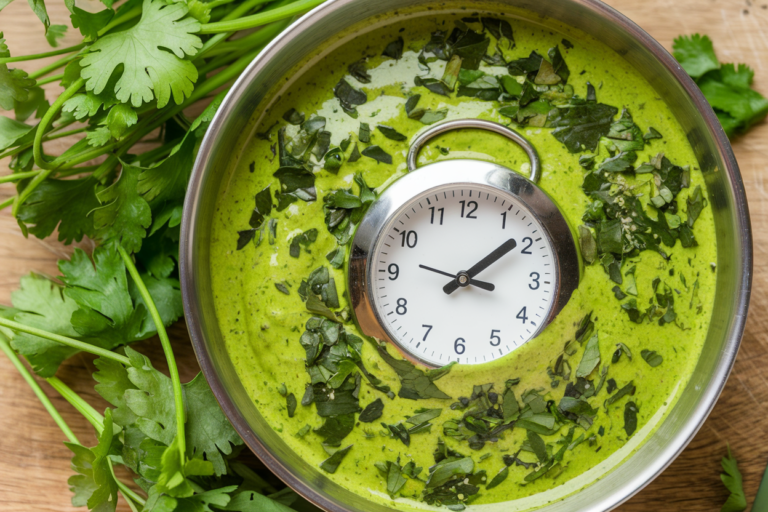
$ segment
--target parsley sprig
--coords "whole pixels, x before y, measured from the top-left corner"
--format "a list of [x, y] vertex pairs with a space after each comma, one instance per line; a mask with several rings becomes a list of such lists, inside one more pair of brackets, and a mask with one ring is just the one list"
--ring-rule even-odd
[[707, 35], [694, 34], [690, 36], [680, 36], [674, 40], [673, 53], [683, 68], [695, 81], [714, 110], [726, 133], [730, 137], [746, 131], [768, 115], [768, 100], [751, 88], [754, 72], [747, 64], [721, 64], [716, 57], [712, 42]]
[[[242, 442], [221, 411], [202, 374], [182, 384], [166, 328], [182, 316], [177, 260], [181, 209], [196, 150], [227, 89], [263, 47], [296, 16], [320, 4], [322, 0], [229, 0], [166, 2], [159, 0], [129, 0], [118, 7], [105, 0], [102, 11], [90, 13], [67, 1], [73, 28], [81, 33], [80, 44], [32, 55], [12, 56], [0, 32], [0, 108], [14, 113], [0, 117], [0, 159], [7, 159], [13, 174], [0, 178], [0, 183], [14, 184], [17, 194], [0, 204], [0, 209], [10, 207], [24, 234], [44, 238], [56, 231], [61, 242], [68, 244], [89, 237], [98, 243], [91, 256], [78, 248], [70, 259], [59, 261], [60, 275], [55, 279], [31, 273], [12, 296], [13, 307], [0, 306], [0, 347], [31, 387], [66, 437], [75, 474], [69, 481], [74, 505], [102, 511], [114, 510], [120, 495], [132, 510], [286, 510], [299, 498], [290, 489], [277, 489], [264, 478], [234, 461]], [[60, 363], [81, 351], [96, 356], [95, 390], [111, 405], [101, 414], [55, 376]], [[37, 383], [20, 356], [95, 427], [98, 443], [90, 449], [81, 443]], [[168, 367], [167, 375], [155, 369], [149, 358], [126, 345], [158, 336]], [[55, 47], [67, 27], [50, 24], [43, 1], [30, 4], [45, 28], [48, 41]], [[55, 62], [30, 73], [12, 67], [15, 62], [30, 61], [59, 56]], [[141, 490], [136, 492], [116, 476], [116, 466], [129, 468]], [[58, 81], [64, 89], [49, 105], [41, 85]], [[70, 137], [77, 140], [61, 153], [51, 155], [49, 141]], [[189, 111], [202, 112], [195, 118], [187, 118]]]

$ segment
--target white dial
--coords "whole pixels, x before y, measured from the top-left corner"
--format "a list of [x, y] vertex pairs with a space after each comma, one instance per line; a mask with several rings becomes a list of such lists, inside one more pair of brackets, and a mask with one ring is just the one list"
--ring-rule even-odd
[[474, 183], [457, 183], [447, 185], [419, 194], [399, 208], [382, 230], [371, 253], [370, 284], [373, 306], [381, 324], [391, 339], [406, 353], [430, 365], [441, 366], [453, 361], [465, 364], [481, 364], [504, 356], [534, 337], [546, 321], [555, 302], [557, 268], [552, 243], [539, 221], [519, 198], [496, 187]]

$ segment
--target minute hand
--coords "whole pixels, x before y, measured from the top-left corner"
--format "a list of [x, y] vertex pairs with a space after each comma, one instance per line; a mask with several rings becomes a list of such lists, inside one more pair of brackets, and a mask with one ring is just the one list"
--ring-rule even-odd
[[[516, 243], [514, 239], [509, 239], [469, 269], [467, 273], [471, 279], [480, 273], [491, 265], [516, 247]], [[443, 291], [447, 294], [451, 294], [459, 288], [459, 283], [455, 279], [444, 286]]]

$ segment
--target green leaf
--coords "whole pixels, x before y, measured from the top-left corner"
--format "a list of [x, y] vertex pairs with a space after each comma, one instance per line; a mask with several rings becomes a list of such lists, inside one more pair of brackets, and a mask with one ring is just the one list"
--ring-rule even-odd
[[403, 469], [399, 464], [399, 457], [397, 462], [388, 461], [374, 463], [382, 476], [386, 479], [387, 485], [387, 491], [390, 497], [394, 498], [407, 481], [403, 474]]
[[130, 102], [135, 108], [156, 98], [158, 109], [167, 105], [172, 95], [176, 104], [180, 104], [192, 91], [197, 78], [197, 69], [185, 56], [193, 56], [202, 45], [200, 38], [193, 34], [200, 29], [199, 21], [185, 16], [189, 10], [184, 3], [168, 5], [159, 0], [144, 0], [141, 19], [136, 25], [123, 31], [108, 34], [95, 41], [81, 62], [82, 70], [81, 75], [86, 81], [86, 90], [99, 94], [104, 90], [111, 76], [118, 67], [122, 65], [122, 73], [115, 85], [116, 98], [124, 103]]
[[14, 108], [16, 121], [26, 122], [33, 115], [38, 119], [44, 115], [50, 107], [50, 103], [45, 99], [45, 93], [41, 87], [36, 86], [29, 88], [26, 100], [22, 101], [16, 101]]
[[435, 466], [426, 483], [426, 488], [428, 489], [441, 486], [455, 477], [470, 474], [474, 471], [474, 462], [469, 456], [455, 460], [446, 459]]
[[67, 27], [66, 25], [50, 25], [45, 33], [45, 37], [51, 47], [58, 47], [58, 40], [64, 37]]
[[389, 43], [385, 48], [382, 54], [383, 55], [394, 59], [398, 59], [402, 58], [404, 46], [404, 41], [402, 37], [398, 37], [398, 39]]
[[[451, 397], [442, 391], [433, 382], [448, 372], [428, 375], [418, 369], [410, 362], [406, 360], [399, 360], [390, 355], [384, 347], [379, 347], [379, 353], [384, 360], [394, 369], [400, 379], [401, 387], [398, 396], [412, 400], [433, 398], [442, 399], [450, 399]], [[443, 368], [451, 369], [452, 363]]]
[[95, 191], [99, 181], [92, 177], [77, 179], [47, 179], [41, 182], [19, 209], [17, 215], [17, 220], [25, 225], [28, 232], [43, 240], [57, 230], [59, 241], [69, 244], [75, 241], [79, 242], [84, 236], [95, 238], [95, 231], [93, 217], [90, 212], [99, 206]]
[[[183, 389], [187, 411], [187, 422], [185, 428], [187, 438], [186, 455], [192, 460], [207, 460], [211, 465], [211, 472], [218, 476], [226, 473], [226, 465], [222, 456], [231, 454], [233, 446], [241, 445], [242, 441], [225, 417], [202, 374], [198, 374], [192, 381], [183, 385]], [[131, 359], [131, 366], [126, 371], [128, 379], [135, 388], [126, 389], [124, 393], [124, 403], [137, 418], [135, 423], [145, 435], [166, 445], [171, 445], [175, 438], [176, 422], [172, 386], [169, 378], [153, 368], [148, 358], [126, 347], [126, 355]]]
[[89, 145], [93, 147], [100, 147], [105, 145], [110, 142], [112, 138], [111, 134], [109, 130], [106, 126], [98, 126], [90, 129], [86, 132], [86, 139]]
[[714, 51], [712, 41], [705, 35], [694, 34], [691, 36], [681, 36], [675, 39], [673, 43], [673, 54], [686, 72], [693, 78], [698, 78], [708, 72], [719, 68], [720, 65]]
[[196, 137], [190, 131], [170, 156], [154, 167], [141, 169], [136, 187], [137, 192], [149, 205], [153, 210], [157, 210], [162, 205], [183, 203], [195, 156]]
[[341, 449], [337, 451], [327, 459], [320, 464], [320, 468], [324, 471], [330, 473], [335, 473], [344, 458], [351, 449], [353, 445], [350, 445], [345, 448]]
[[403, 141], [407, 140], [407, 137], [393, 128], [385, 125], [377, 125], [377, 129], [387, 138], [391, 140], [398, 141]]
[[130, 380], [128, 376], [127, 369], [121, 364], [113, 360], [100, 357], [93, 361], [98, 371], [93, 373], [93, 377], [98, 383], [94, 388], [105, 400], [115, 407], [113, 413], [113, 417], [116, 424], [122, 427], [127, 427], [135, 423], [137, 417], [130, 409], [127, 404], [125, 398], [125, 392], [129, 389], [137, 389]]
[[94, 13], [86, 11], [74, 5], [74, 0], [65, 0], [65, 4], [70, 11], [70, 18], [73, 28], [78, 28], [83, 36], [95, 40], [98, 36], [98, 32], [108, 24], [113, 17], [115, 13], [113, 9], [105, 9]]
[[542, 438], [536, 433], [528, 429], [527, 433], [527, 437], [528, 443], [541, 464], [547, 462], [549, 458], [547, 451], [546, 446]]
[[142, 241], [151, 222], [151, 212], [149, 204], [139, 193], [137, 188], [140, 168], [123, 163], [123, 169], [117, 181], [96, 195], [103, 206], [93, 210], [94, 224], [98, 236], [105, 243], [120, 243], [129, 253], [138, 251], [141, 247]]
[[604, 406], [606, 409], [611, 405], [619, 400], [625, 396], [630, 396], [634, 395], [636, 388], [631, 380], [629, 383], [620, 389], [614, 394], [604, 401]]
[[362, 155], [377, 161], [381, 163], [390, 164], [392, 163], [392, 159], [391, 155], [385, 152], [382, 148], [377, 145], [372, 145], [367, 147], [362, 151]]
[[[35, 274], [30, 274], [21, 278], [20, 288], [11, 294], [12, 305], [21, 312], [16, 314], [13, 319], [19, 323], [76, 339], [79, 335], [70, 322], [70, 316], [79, 309], [78, 303], [63, 294], [63, 288], [46, 278]], [[13, 348], [26, 357], [35, 372], [42, 377], [50, 377], [54, 375], [61, 362], [75, 354], [77, 350], [43, 338], [23, 333], [16, 333], [11, 342]]]
[[[147, 274], [141, 274], [141, 278], [153, 299], [164, 325], [169, 326], [183, 316], [183, 305], [179, 280], [171, 277], [157, 277]], [[143, 339], [155, 335], [157, 331], [153, 320], [150, 315], [146, 315], [139, 332], [136, 338]], [[147, 309], [143, 298], [133, 282], [128, 287], [137, 309], [140, 305]]]
[[[730, 494], [727, 500], [721, 508], [721, 512], [743, 512], [747, 507], [747, 503], [743, 487], [743, 480], [735, 458], [732, 454], [729, 445], [727, 449], [728, 452], [727, 456], [722, 458], [721, 463], [723, 472], [720, 477], [724, 485]], [[761, 509], [757, 508], [758, 502], [756, 501], [753, 508], [756, 512]]]
[[548, 114], [545, 126], [553, 128], [552, 135], [559, 141], [565, 145], [569, 152], [574, 153], [586, 150], [595, 151], [600, 138], [606, 135], [610, 129], [613, 118], [618, 112], [617, 108], [605, 104], [589, 103], [554, 109]]
[[641, 357], [652, 367], [656, 367], [660, 365], [663, 361], [663, 357], [656, 352], [657, 351], [652, 351], [644, 348], [641, 352]]
[[[4, 116], [0, 116], [0, 151], [4, 150], [8, 148], [22, 144], [33, 139], [35, 127], [16, 121]], [[2, 83], [2, 69], [0, 69], [0, 103], [3, 98]], [[0, 108], [11, 110], [15, 103], [11, 102], [9, 107], [0, 104]]]
[[104, 419], [104, 427], [102, 432], [98, 437], [98, 443], [96, 447], [89, 449], [75, 443], [64, 443], [74, 454], [70, 466], [79, 474], [68, 478], [70, 489], [74, 494], [72, 501], [73, 506], [87, 506], [89, 510], [100, 512], [114, 511], [116, 507], [118, 486], [109, 467], [109, 456], [112, 450], [113, 440], [113, 427], [111, 409], [106, 409]]
[[586, 377], [591, 374], [593, 370], [597, 367], [600, 361], [600, 354], [598, 340], [598, 334], [596, 333], [587, 341], [585, 350], [580, 363], [576, 371], [576, 377]]
[[628, 437], [632, 435], [636, 431], [637, 425], [637, 416], [638, 408], [634, 401], [629, 401], [625, 404], [624, 417], [624, 429]]
[[231, 500], [224, 510], [235, 512], [294, 512], [294, 509], [287, 506], [266, 496], [253, 491], [244, 491], [236, 494]]
[[192, 381], [183, 385], [187, 407], [187, 422], [186, 426], [187, 442], [187, 457], [192, 458], [203, 458], [212, 463], [214, 474], [218, 476], [226, 474], [227, 468], [223, 455], [228, 457], [232, 452], [232, 447], [241, 445], [243, 441], [233, 428], [222, 411], [202, 373], [198, 374]]
[[75, 301], [81, 307], [71, 315], [71, 324], [84, 340], [109, 345], [105, 348], [114, 348], [120, 345], [138, 340], [142, 330], [142, 325], [148, 315], [143, 305], [134, 305], [129, 292], [125, 265], [116, 250], [112, 248], [98, 247], [93, 254], [93, 263], [84, 251], [76, 249], [69, 261], [63, 260], [58, 263], [62, 275], [61, 279], [67, 286], [64, 291], [65, 295]]
[[383, 412], [384, 404], [380, 398], [378, 398], [372, 402], [367, 405], [359, 416], [358, 421], [366, 423], [370, 423], [381, 417]]
[[365, 93], [352, 87], [343, 77], [334, 88], [333, 92], [343, 110], [353, 117], [357, 117], [356, 106], [361, 105], [367, 102], [367, 97]]
[[135, 423], [142, 432], [149, 437], [166, 445], [171, 445], [175, 437], [176, 423], [172, 386], [170, 379], [153, 368], [149, 359], [130, 348], [126, 348], [126, 355], [131, 359], [131, 365], [127, 370], [128, 378], [135, 388], [125, 390], [124, 398], [125, 403], [137, 417]]
[[[35, 80], [28, 78], [28, 74], [24, 71], [19, 69], [9, 69], [6, 64], [0, 64], [0, 109], [6, 110], [10, 110], [14, 109], [15, 103], [26, 101], [29, 93], [29, 89], [36, 84]], [[7, 141], [13, 137], [12, 133], [6, 133], [7, 126], [3, 126], [2, 121], [3, 117], [0, 117], [0, 151], [10, 146], [4, 144], [4, 140]], [[2, 33], [0, 30], [0, 58], [7, 58], [11, 56]]]
[[353, 412], [325, 418], [322, 426], [313, 430], [318, 435], [324, 439], [324, 445], [332, 447], [339, 447], [343, 439], [352, 432], [355, 425], [355, 416]]
[[112, 107], [109, 111], [106, 121], [106, 125], [112, 137], [117, 140], [121, 140], [128, 131], [129, 128], [137, 123], [138, 119], [138, 115], [131, 107], [126, 104], [119, 104]]
[[508, 476], [509, 472], [509, 468], [505, 465], [494, 477], [486, 486], [486, 491], [497, 486], [504, 482]]

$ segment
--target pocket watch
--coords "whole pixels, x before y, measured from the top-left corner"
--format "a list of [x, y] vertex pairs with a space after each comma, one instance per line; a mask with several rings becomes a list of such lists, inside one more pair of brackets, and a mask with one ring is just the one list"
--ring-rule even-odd
[[[407, 157], [408, 173], [384, 190], [363, 217], [353, 239], [348, 268], [348, 288], [356, 321], [364, 334], [393, 344], [409, 360], [432, 368], [455, 361], [462, 364], [480, 364], [504, 357], [538, 335], [565, 306], [580, 281], [581, 262], [574, 235], [558, 206], [537, 184], [540, 177], [540, 159], [534, 147], [521, 134], [499, 123], [473, 119], [461, 119], [434, 125], [413, 139]], [[457, 129], [478, 129], [499, 133], [523, 148], [531, 162], [529, 178], [499, 164], [470, 159], [443, 160], [417, 168], [416, 158], [426, 142], [438, 135]]]

